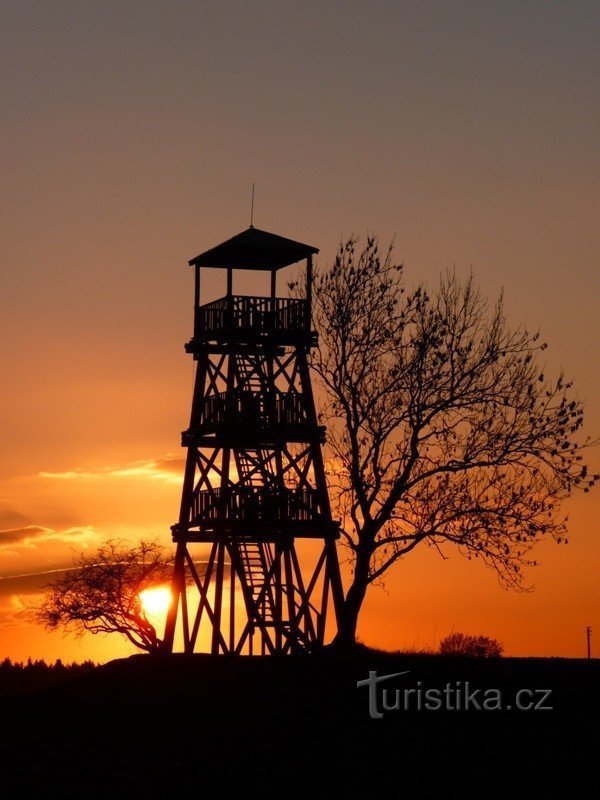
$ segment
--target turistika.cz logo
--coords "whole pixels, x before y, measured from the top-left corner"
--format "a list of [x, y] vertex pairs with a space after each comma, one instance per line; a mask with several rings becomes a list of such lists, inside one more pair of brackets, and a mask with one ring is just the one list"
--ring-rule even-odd
[[397, 688], [384, 687], [380, 685], [397, 677], [408, 675], [411, 671], [405, 671], [379, 676], [376, 671], [369, 671], [369, 677], [357, 682], [357, 688], [368, 687], [369, 716], [373, 719], [381, 719], [387, 712], [404, 711], [550, 711], [554, 709], [551, 703], [552, 689], [519, 689], [511, 693], [506, 693], [497, 688], [473, 688], [468, 681], [454, 681], [446, 683], [444, 687], [426, 687], [418, 680], [416, 686]]

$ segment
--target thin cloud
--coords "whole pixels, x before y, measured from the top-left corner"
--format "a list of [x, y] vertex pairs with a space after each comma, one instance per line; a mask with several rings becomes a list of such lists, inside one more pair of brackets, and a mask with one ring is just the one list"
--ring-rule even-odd
[[62, 576], [73, 568], [61, 568], [37, 572], [0, 577], [0, 596], [23, 595], [38, 594], [51, 582]]
[[0, 595], [0, 629], [5, 629], [10, 628], [27, 626], [30, 621], [30, 615], [29, 598], [24, 602], [19, 595], [10, 595], [4, 596]]
[[14, 508], [10, 505], [2, 498], [0, 498], [0, 528], [13, 528], [30, 525], [33, 521], [29, 517]]
[[59, 531], [47, 527], [32, 525], [0, 531], [0, 553], [12, 552], [16, 548], [35, 549], [39, 544], [51, 541], [57, 542], [85, 544], [97, 536], [96, 532], [90, 527], [71, 528]]
[[183, 458], [169, 454], [157, 459], [130, 462], [124, 465], [118, 465], [106, 467], [94, 472], [87, 470], [78, 469], [61, 472], [54, 472], [42, 471], [37, 474], [42, 478], [60, 480], [81, 480], [85, 481], [126, 478], [140, 478], [163, 481], [170, 483], [180, 483], [185, 463]]
[[30, 525], [22, 527], [5, 530], [0, 531], [0, 547], [20, 542], [32, 540], [53, 532], [52, 529], [39, 526]]
[[[5, 597], [40, 594], [47, 586], [67, 573], [79, 568], [76, 566], [64, 567], [29, 573], [0, 576], [0, 597]], [[205, 575], [208, 562], [195, 559], [194, 564], [200, 578]], [[224, 562], [224, 574], [226, 579], [230, 572], [230, 562]]]
[[18, 627], [32, 623], [31, 614], [34, 604], [46, 589], [49, 583], [65, 574], [67, 570], [63, 568], [31, 573], [0, 577], [0, 628]]
[[42, 471], [38, 473], [38, 477], [65, 480], [71, 480], [78, 479], [89, 480], [98, 477], [98, 473], [79, 471], [67, 471], [58, 473]]

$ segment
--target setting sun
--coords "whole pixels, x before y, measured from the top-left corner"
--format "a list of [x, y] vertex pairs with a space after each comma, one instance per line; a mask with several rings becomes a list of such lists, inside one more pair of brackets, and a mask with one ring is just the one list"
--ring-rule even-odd
[[170, 589], [164, 585], [143, 590], [139, 595], [144, 612], [150, 615], [154, 615], [166, 613], [170, 605], [172, 599]]

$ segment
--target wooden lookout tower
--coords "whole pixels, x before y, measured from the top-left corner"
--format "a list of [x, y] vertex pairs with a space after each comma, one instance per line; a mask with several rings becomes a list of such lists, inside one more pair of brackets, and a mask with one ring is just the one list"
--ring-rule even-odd
[[[214, 654], [273, 654], [311, 650], [325, 643], [328, 607], [338, 616], [343, 596], [336, 547], [338, 524], [332, 520], [321, 450], [326, 431], [318, 424], [306, 356], [318, 341], [311, 327], [312, 258], [318, 249], [252, 227], [188, 262], [195, 269], [195, 302], [194, 335], [185, 347], [197, 363], [190, 426], [181, 436], [187, 455], [179, 519], [172, 531], [177, 553], [172, 584], [173, 602], [168, 616], [164, 640], [166, 649], [209, 650]], [[279, 269], [306, 260], [306, 291], [304, 299], [277, 297], [276, 287]], [[260, 272], [270, 274], [270, 296], [237, 295], [233, 291], [233, 270], [253, 271], [253, 279], [258, 281]], [[202, 268], [225, 269], [227, 285], [225, 297], [200, 305]]]

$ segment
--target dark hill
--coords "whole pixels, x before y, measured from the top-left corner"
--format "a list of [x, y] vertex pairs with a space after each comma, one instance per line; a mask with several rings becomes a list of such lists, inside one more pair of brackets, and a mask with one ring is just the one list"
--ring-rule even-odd
[[[327, 653], [317, 656], [273, 658], [152, 657], [138, 656], [113, 662], [59, 685], [4, 701], [2, 713], [3, 797], [172, 797], [182, 792], [200, 798], [216, 791], [225, 795], [316, 798], [420, 797], [424, 792], [435, 797], [510, 797], [575, 796], [595, 771], [597, 741], [592, 733], [598, 721], [600, 662], [562, 659], [520, 659], [480, 660], [387, 654], [361, 650], [349, 656]], [[468, 681], [470, 690], [498, 689], [510, 710], [415, 710], [431, 689], [448, 698], [454, 708]], [[388, 689], [387, 701], [395, 700], [395, 690], [413, 689], [408, 709], [386, 712], [381, 720], [369, 717], [368, 688], [355, 685], [370, 674], [409, 673], [381, 684], [376, 707], [381, 712], [383, 686]], [[514, 705], [517, 690], [553, 690], [543, 703], [553, 710], [517, 710]], [[543, 699], [525, 694], [522, 705]]]

